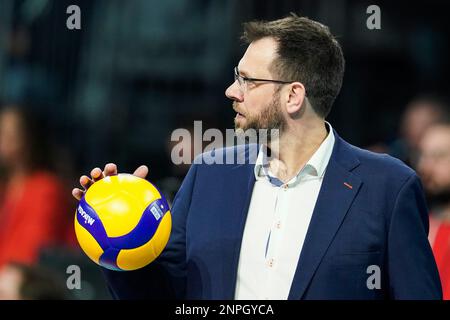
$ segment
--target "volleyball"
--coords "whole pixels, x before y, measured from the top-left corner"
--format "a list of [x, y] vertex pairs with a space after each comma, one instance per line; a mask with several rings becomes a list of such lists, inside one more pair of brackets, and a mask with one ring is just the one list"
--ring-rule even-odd
[[147, 265], [157, 258], [166, 246], [170, 235], [172, 225], [170, 209], [164, 197], [155, 186], [146, 180], [130, 174], [118, 174], [118, 175], [106, 177], [94, 183], [87, 191], [80, 201], [75, 214], [75, 233], [80, 246], [89, 258], [101, 266], [111, 270], [128, 271], [139, 269]]

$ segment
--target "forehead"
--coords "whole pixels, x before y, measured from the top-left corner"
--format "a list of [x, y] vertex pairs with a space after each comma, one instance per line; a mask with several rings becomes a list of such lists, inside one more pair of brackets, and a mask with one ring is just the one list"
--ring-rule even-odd
[[422, 147], [428, 149], [444, 149], [448, 150], [449, 147], [450, 149], [450, 127], [435, 127], [437, 128], [432, 128], [427, 132], [422, 141]]
[[274, 59], [277, 57], [276, 48], [277, 50], [277, 43], [274, 38], [269, 37], [265, 37], [256, 41], [253, 41], [248, 47], [244, 55], [240, 61], [238, 65], [239, 71], [243, 74], [247, 76], [259, 77], [266, 76], [270, 76], [269, 68]]

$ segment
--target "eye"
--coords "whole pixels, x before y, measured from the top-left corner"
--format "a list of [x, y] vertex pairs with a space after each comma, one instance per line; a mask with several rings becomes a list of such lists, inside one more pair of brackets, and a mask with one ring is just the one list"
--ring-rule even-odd
[[252, 81], [245, 81], [245, 82], [247, 86], [247, 87], [252, 88], [256, 86], [256, 83]]

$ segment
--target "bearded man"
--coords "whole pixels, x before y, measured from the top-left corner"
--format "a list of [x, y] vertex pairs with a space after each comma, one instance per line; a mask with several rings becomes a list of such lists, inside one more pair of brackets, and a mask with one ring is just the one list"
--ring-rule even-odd
[[[108, 284], [115, 298], [236, 299], [441, 299], [442, 292], [436, 265], [427, 239], [428, 229], [427, 209], [420, 181], [415, 172], [398, 160], [357, 148], [344, 141], [325, 119], [329, 113], [342, 84], [344, 71], [344, 59], [341, 47], [327, 27], [307, 18], [293, 15], [283, 19], [267, 22], [251, 22], [244, 25], [243, 37], [249, 45], [234, 71], [234, 81], [226, 90], [226, 96], [233, 101], [236, 129], [259, 129], [278, 130], [278, 134], [269, 136], [266, 145], [262, 145], [254, 163], [221, 164], [193, 163], [173, 203], [173, 229], [167, 246], [161, 255], [147, 267], [133, 272], [105, 271]], [[98, 167], [91, 171], [91, 177], [81, 176], [81, 184], [85, 190], [75, 188], [72, 193], [78, 200], [92, 183], [109, 175], [117, 174], [117, 165], [107, 164], [103, 171]], [[249, 144], [212, 151], [200, 157], [250, 158]], [[145, 178], [149, 169], [141, 165], [134, 174]]]

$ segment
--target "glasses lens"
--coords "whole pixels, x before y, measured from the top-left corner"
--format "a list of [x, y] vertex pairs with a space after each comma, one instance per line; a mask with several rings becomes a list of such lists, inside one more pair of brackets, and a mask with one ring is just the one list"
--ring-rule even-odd
[[243, 88], [244, 80], [239, 74], [238, 71], [237, 66], [234, 70], [234, 78], [236, 82], [237, 80], [239, 85], [242, 89]]

